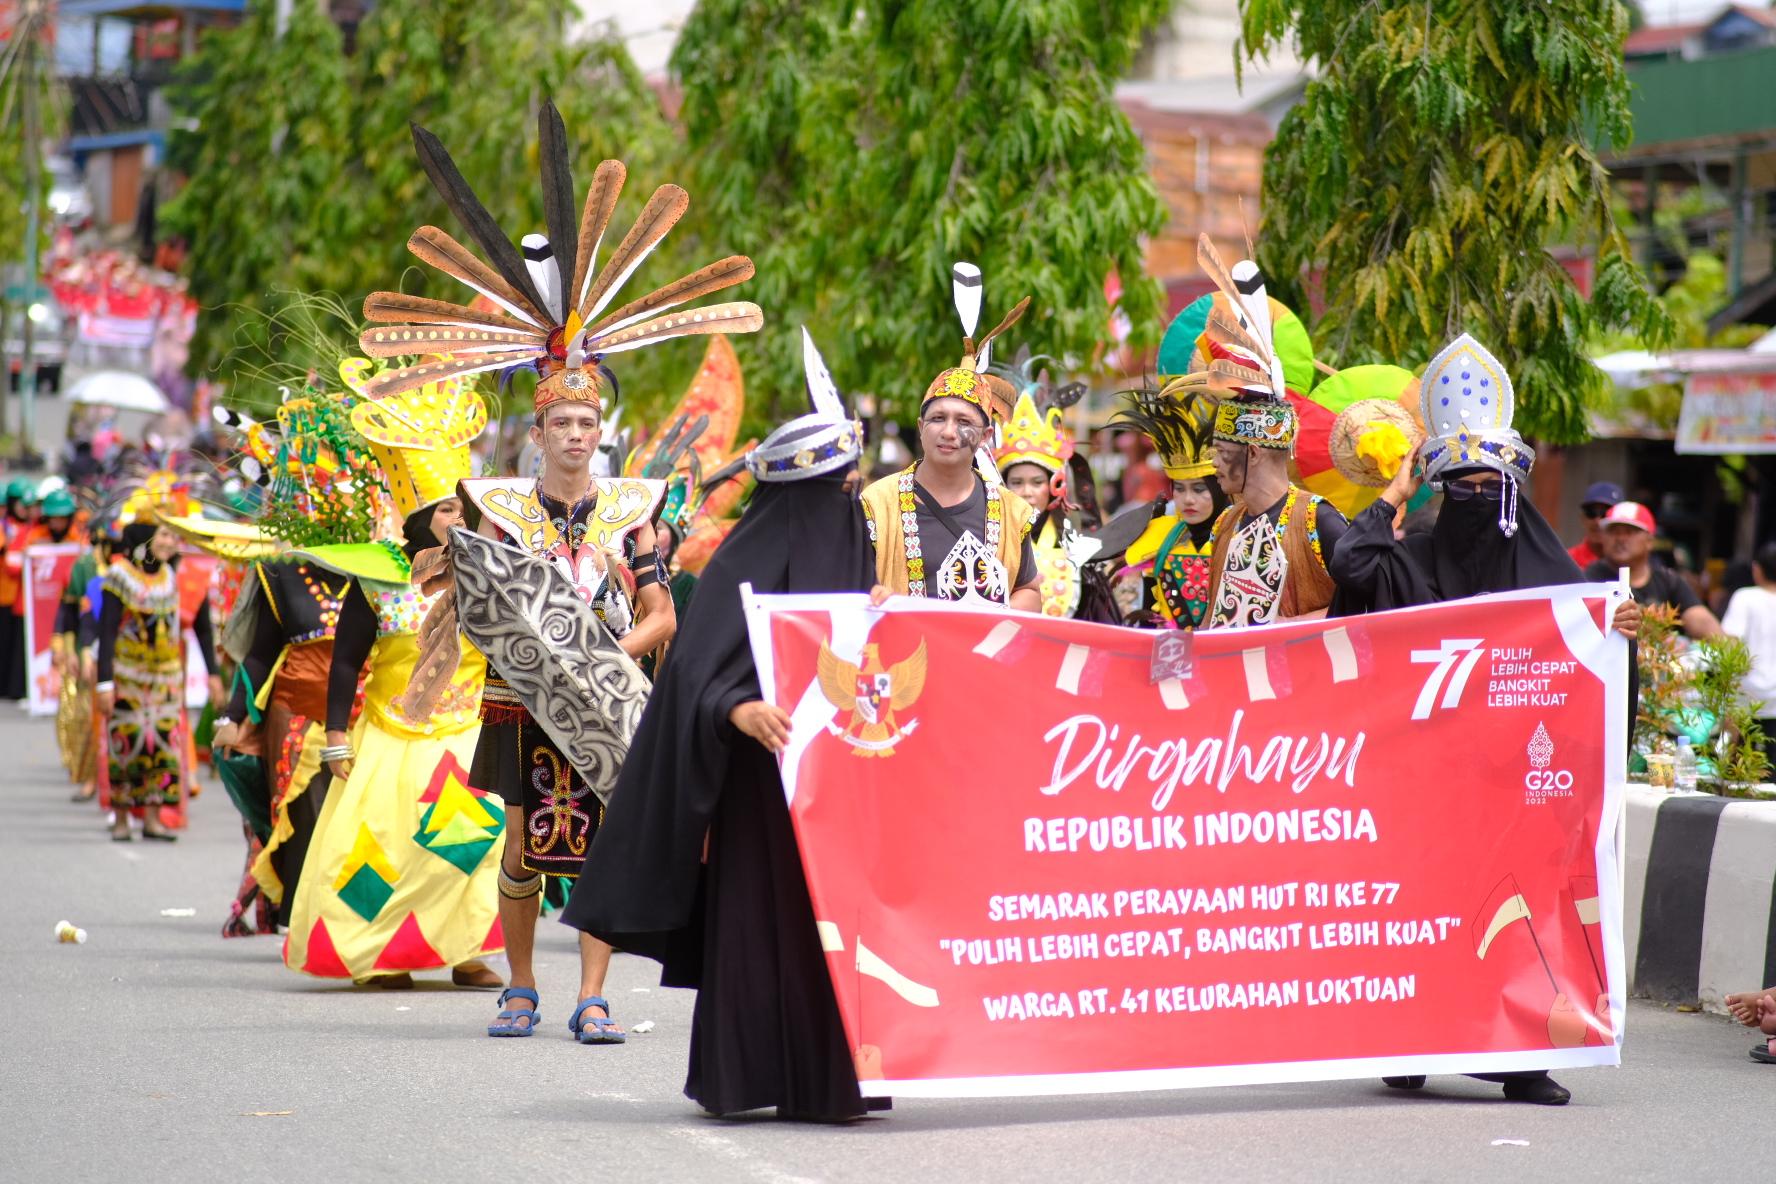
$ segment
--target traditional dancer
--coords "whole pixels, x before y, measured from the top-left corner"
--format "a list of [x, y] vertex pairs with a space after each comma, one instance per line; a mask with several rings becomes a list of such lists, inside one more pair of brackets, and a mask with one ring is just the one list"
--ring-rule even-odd
[[1062, 412], [1084, 393], [1084, 384], [1073, 383], [1057, 390], [1048, 382], [1046, 373], [1031, 373], [1040, 360], [1027, 358], [1006, 373], [1020, 388], [1010, 419], [1003, 426], [994, 457], [1004, 488], [1027, 501], [1034, 516], [1028, 537], [1040, 574], [1038, 589], [1041, 611], [1047, 616], [1070, 617], [1080, 608], [1082, 586], [1081, 563], [1096, 551], [1096, 543], [1077, 534], [1067, 514], [1069, 463], [1074, 455], [1074, 443], [1062, 425]]
[[[899, 473], [877, 481], [863, 490], [862, 503], [876, 552], [878, 592], [953, 600], [972, 598], [1032, 612], [1042, 610], [1041, 573], [1029, 536], [1032, 514], [1029, 504], [983, 474], [996, 472], [989, 461], [982, 465], [976, 454], [991, 437], [993, 426], [1011, 414], [1016, 395], [1008, 381], [987, 371], [991, 343], [1020, 319], [1030, 303], [1027, 297], [977, 344], [973, 336], [982, 304], [981, 271], [971, 263], [956, 263], [953, 273], [953, 293], [964, 331], [964, 354], [959, 364], [940, 373], [926, 390], [919, 413], [920, 460]], [[928, 558], [944, 557], [928, 568]]]
[[96, 691], [96, 642], [99, 604], [94, 603], [92, 587], [109, 563], [116, 523], [108, 519], [93, 525], [91, 541], [76, 558], [59, 602], [55, 628], [55, 660], [61, 683], [58, 705], [57, 724], [64, 764], [76, 789], [71, 799], [76, 802], [92, 801], [97, 791], [97, 757], [101, 747], [93, 710]]
[[[348, 978], [388, 988], [412, 986], [411, 972], [450, 967], [456, 986], [499, 987], [503, 982], [479, 957], [504, 947], [498, 930], [496, 872], [505, 812], [498, 802], [468, 787], [468, 768], [475, 750], [485, 661], [473, 647], [461, 642], [454, 675], [426, 714], [410, 714], [405, 699], [420, 659], [419, 626], [435, 600], [412, 586], [410, 561], [463, 521], [455, 485], [473, 470], [468, 444], [487, 426], [486, 405], [466, 383], [455, 380], [354, 406], [351, 420], [376, 457], [406, 542], [397, 550], [391, 544], [320, 546], [303, 553], [306, 559], [349, 578], [334, 636], [326, 704], [326, 745], [321, 754], [334, 778], [319, 815], [290, 913], [290, 933], [282, 954], [288, 967], [322, 978]], [[342, 365], [342, 377], [355, 389], [369, 377], [370, 363], [354, 358]], [[362, 678], [362, 712], [351, 726]]]
[[[309, 846], [332, 776], [323, 761], [328, 685], [335, 631], [350, 579], [313, 562], [294, 559], [262, 559], [250, 569], [222, 642], [237, 665], [235, 695], [216, 726], [215, 747], [225, 754], [242, 753], [259, 757], [263, 765], [269, 835], [256, 853], [249, 833], [250, 884], [244, 880], [223, 935], [237, 936], [258, 892], [277, 909], [277, 922], [287, 926]], [[373, 532], [372, 503], [353, 492], [375, 465], [367, 444], [350, 424], [350, 400], [339, 391], [312, 389], [279, 405], [276, 446], [260, 462], [268, 490], [260, 529], [301, 546], [370, 541]], [[260, 812], [256, 801], [242, 812], [250, 827]]]
[[[114, 816], [112, 836], [117, 842], [130, 840], [129, 810], [144, 809], [144, 838], [171, 841], [177, 837], [164, 828], [157, 807], [177, 803], [185, 756], [183, 699], [185, 678], [183, 638], [179, 620], [179, 598], [174, 572], [179, 546], [176, 534], [155, 522], [137, 520], [124, 528], [117, 554], [104, 574], [104, 591], [97, 638], [97, 711], [107, 721], [109, 784]], [[207, 604], [198, 610], [193, 627], [209, 676], [212, 701], [223, 697]]]
[[[489, 258], [490, 266], [436, 227], [420, 228], [409, 243], [415, 255], [495, 302], [500, 313], [380, 291], [366, 300], [365, 318], [393, 326], [366, 330], [361, 343], [375, 357], [411, 355], [416, 338], [457, 357], [385, 372], [368, 380], [366, 394], [381, 399], [433, 382], [489, 370], [531, 369], [538, 377], [531, 439], [544, 458], [541, 478], [464, 481], [465, 511], [480, 533], [545, 559], [578, 590], [630, 658], [650, 652], [672, 637], [676, 619], [663, 580], [651, 518], [665, 490], [661, 482], [591, 476], [590, 465], [599, 441], [605, 399], [617, 393], [605, 356], [685, 335], [756, 331], [763, 322], [757, 306], [741, 302], [677, 312], [664, 311], [751, 278], [751, 260], [731, 256], [606, 313], [621, 285], [685, 212], [689, 197], [675, 185], [656, 189], [634, 227], [600, 268], [594, 259], [627, 172], [619, 161], [600, 163], [576, 228], [565, 129], [552, 101], [540, 112], [540, 155], [548, 235], [526, 235], [522, 256], [496, 227], [435, 136], [415, 126], [414, 141], [429, 177]], [[579, 771], [497, 670], [498, 657], [491, 656], [470, 784], [500, 793], [507, 806], [506, 843], [499, 880], [500, 916], [513, 976], [489, 1035], [524, 1037], [533, 1034], [539, 1002], [531, 953], [543, 873], [576, 876], [603, 814]], [[568, 1026], [582, 1043], [620, 1043], [625, 1039], [601, 993], [611, 948], [588, 935], [582, 937], [580, 998]]]
[[1248, 259], [1226, 269], [1208, 236], [1199, 236], [1198, 260], [1226, 300], [1232, 316], [1217, 307], [1210, 310], [1199, 351], [1207, 365], [1167, 386], [1175, 395], [1208, 394], [1222, 398], [1215, 418], [1213, 460], [1218, 483], [1233, 502], [1217, 519], [1211, 535], [1210, 606], [1207, 627], [1247, 626], [1285, 619], [1323, 616], [1334, 590], [1325, 566], [1347, 524], [1343, 516], [1323, 498], [1293, 486], [1288, 473], [1297, 431], [1297, 415], [1287, 399], [1284, 367], [1273, 340], [1270, 306], [1261, 271]]
[[845, 487], [861, 450], [861, 433], [811, 349], [807, 376], [814, 410], [774, 431], [744, 462], [761, 484], [741, 519], [703, 571], [698, 602], [644, 714], [612, 801], [563, 918], [572, 925], [663, 963], [663, 984], [698, 989], [685, 1093], [708, 1112], [725, 1115], [772, 1106], [782, 1118], [843, 1122], [866, 1112], [817, 930], [774, 754], [788, 741], [790, 714], [763, 701], [739, 596], [742, 583], [761, 593], [863, 592], [875, 579], [875, 557], [856, 503]]
[[[1421, 382], [1422, 417], [1429, 433], [1421, 452], [1424, 478], [1445, 497], [1433, 531], [1394, 538], [1394, 516], [1419, 488], [1410, 456], [1377, 501], [1357, 515], [1333, 556], [1332, 571], [1338, 582], [1336, 615], [1402, 608], [1488, 593], [1583, 581], [1580, 570], [1531, 502], [1519, 499], [1519, 484], [1529, 477], [1536, 455], [1512, 426], [1514, 402], [1512, 381], [1496, 358], [1465, 333], [1431, 360]], [[1502, 1084], [1508, 1099], [1549, 1105], [1564, 1105], [1572, 1096], [1543, 1070], [1475, 1075]], [[1616, 609], [1612, 627], [1632, 639], [1638, 632], [1640, 609], [1630, 598]], [[1421, 1089], [1425, 1076], [1384, 1077], [1390, 1088]]]
[[1124, 554], [1128, 571], [1139, 583], [1139, 601], [1129, 615], [1128, 623], [1194, 630], [1206, 621], [1210, 604], [1212, 539], [1215, 523], [1229, 502], [1214, 474], [1211, 438], [1215, 407], [1209, 400], [1193, 393], [1180, 396], [1152, 390], [1130, 392], [1118, 422], [1129, 424], [1152, 440], [1171, 485], [1170, 513], [1157, 514]]

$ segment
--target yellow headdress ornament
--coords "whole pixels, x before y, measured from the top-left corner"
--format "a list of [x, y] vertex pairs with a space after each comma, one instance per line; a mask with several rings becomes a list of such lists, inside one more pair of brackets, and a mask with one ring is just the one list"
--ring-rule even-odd
[[1063, 430], [1061, 408], [1050, 406], [1045, 415], [1039, 411], [1032, 395], [1026, 391], [1018, 396], [1012, 415], [1003, 428], [1003, 444], [995, 450], [995, 463], [1002, 474], [1013, 465], [1024, 463], [1035, 464], [1053, 475], [1062, 472], [1073, 451], [1073, 443]]
[[[360, 402], [351, 410], [351, 424], [367, 442], [383, 473], [397, 513], [402, 519], [454, 495], [458, 481], [473, 475], [469, 446], [484, 430], [488, 417], [485, 403], [465, 380], [450, 379], [379, 399]], [[349, 388], [361, 392], [374, 379], [373, 364], [362, 357], [343, 360], [339, 374]]]
[[191, 496], [189, 483], [171, 470], [158, 470], [149, 474], [138, 488], [131, 493], [118, 509], [117, 520], [121, 526], [136, 523], [160, 523], [164, 518], [185, 516], [197, 513], [199, 503]]

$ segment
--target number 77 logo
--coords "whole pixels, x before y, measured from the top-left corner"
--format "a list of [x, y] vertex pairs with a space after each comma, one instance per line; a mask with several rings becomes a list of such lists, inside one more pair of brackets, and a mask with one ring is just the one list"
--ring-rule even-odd
[[1442, 640], [1440, 648], [1433, 650], [1412, 650], [1411, 661], [1415, 664], [1435, 664], [1417, 698], [1411, 718], [1416, 721], [1429, 718], [1439, 691], [1447, 678], [1448, 682], [1440, 707], [1448, 709], [1458, 705], [1472, 671], [1485, 652], [1483, 639]]

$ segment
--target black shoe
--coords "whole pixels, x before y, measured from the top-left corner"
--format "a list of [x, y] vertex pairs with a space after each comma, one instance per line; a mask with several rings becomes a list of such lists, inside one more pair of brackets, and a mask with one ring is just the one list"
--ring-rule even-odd
[[1532, 1078], [1508, 1080], [1503, 1085], [1504, 1096], [1509, 1100], [1551, 1106], [1568, 1104], [1572, 1094], [1550, 1077], [1541, 1076]]
[[1423, 1075], [1413, 1075], [1411, 1076], [1392, 1076], [1382, 1078], [1384, 1085], [1391, 1089], [1404, 1090], [1414, 1090], [1421, 1089], [1426, 1083], [1427, 1078]]

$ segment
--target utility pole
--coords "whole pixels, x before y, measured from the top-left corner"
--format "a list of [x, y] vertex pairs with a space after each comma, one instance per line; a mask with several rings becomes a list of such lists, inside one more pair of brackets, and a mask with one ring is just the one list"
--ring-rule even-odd
[[[19, 48], [24, 55], [22, 107], [25, 216], [24, 316], [20, 378], [20, 430], [18, 440], [18, 456], [22, 461], [34, 452], [35, 344], [35, 320], [30, 314], [35, 301], [39, 275], [39, 215], [41, 195], [41, 137], [37, 104], [39, 47], [36, 35], [38, 22], [30, 19], [35, 13], [26, 12], [26, 43]], [[49, 0], [23, 0], [26, 10], [45, 6]]]

